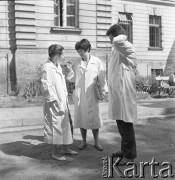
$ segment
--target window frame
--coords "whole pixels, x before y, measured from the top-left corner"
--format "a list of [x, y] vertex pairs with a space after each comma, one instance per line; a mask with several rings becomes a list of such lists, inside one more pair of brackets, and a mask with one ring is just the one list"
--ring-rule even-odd
[[155, 68], [157, 69], [153, 68], [151, 69], [151, 73], [152, 77], [154, 74], [156, 77], [159, 76], [163, 76], [163, 68]]
[[[133, 22], [132, 13], [123, 12], [119, 12], [118, 15], [119, 15], [118, 22], [125, 30], [127, 35], [128, 39], [129, 42], [133, 43]], [[126, 16], [123, 18], [127, 19], [125, 20], [126, 21], [122, 20], [121, 15], [124, 16], [122, 15]], [[128, 17], [129, 15], [131, 20], [128, 19]], [[127, 25], [128, 27], [128, 29], [126, 29], [126, 27]], [[126, 26], [124, 26], [125, 24]]]
[[[149, 46], [148, 50], [160, 50], [164, 49], [162, 47], [162, 20], [161, 16], [153, 15], [149, 15]], [[151, 27], [153, 31], [154, 30], [153, 34], [151, 31]], [[156, 19], [158, 22], [160, 23], [156, 23]], [[157, 37], [158, 34], [158, 40], [156, 39]], [[156, 45], [152, 45], [151, 42], [154, 44]], [[158, 30], [158, 33], [155, 32]], [[152, 40], [151, 38], [152, 36]], [[155, 42], [152, 42], [153, 41]]]
[[[67, 22], [67, 17], [70, 17], [74, 15], [68, 15], [67, 12], [67, 7], [71, 5], [71, 3], [67, 1], [70, 1], [68, 0], [52, 0], [54, 1], [54, 27], [65, 28], [79, 28], [79, 13], [78, 15], [79, 0], [75, 0], [75, 16], [74, 14], [75, 20], [75, 25], [73, 26], [67, 24], [68, 20]], [[55, 10], [56, 8], [57, 10], [56, 12]], [[58, 8], [55, 7], [58, 6]], [[57, 17], [57, 21], [56, 19]]]

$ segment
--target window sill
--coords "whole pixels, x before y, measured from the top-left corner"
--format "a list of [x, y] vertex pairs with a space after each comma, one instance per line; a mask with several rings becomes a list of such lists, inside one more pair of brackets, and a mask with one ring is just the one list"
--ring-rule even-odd
[[80, 34], [82, 30], [78, 28], [63, 27], [62, 27], [51, 27], [51, 30], [49, 31], [57, 33], [57, 32], [60, 33], [58, 32], [62, 33], [66, 33], [70, 34], [68, 33], [75, 34]]
[[148, 47], [148, 50], [153, 51], [162, 51], [163, 49], [163, 47]]

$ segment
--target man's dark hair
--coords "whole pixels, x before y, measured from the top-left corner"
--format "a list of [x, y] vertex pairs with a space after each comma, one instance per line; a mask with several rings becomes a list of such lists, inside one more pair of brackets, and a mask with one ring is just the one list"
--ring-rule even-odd
[[91, 45], [90, 42], [86, 39], [82, 39], [82, 40], [76, 43], [75, 45], [75, 49], [78, 51], [79, 49], [83, 49], [86, 53], [88, 51], [89, 53], [91, 49]]
[[122, 34], [125, 35], [126, 35], [126, 33], [125, 29], [121, 26], [117, 24], [115, 24], [111, 26], [106, 33], [107, 36], [112, 35], [115, 37]]

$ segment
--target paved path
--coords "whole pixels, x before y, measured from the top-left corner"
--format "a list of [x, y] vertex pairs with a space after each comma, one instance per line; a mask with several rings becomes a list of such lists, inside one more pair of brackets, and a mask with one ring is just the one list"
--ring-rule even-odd
[[[104, 148], [104, 152], [99, 152], [93, 147], [94, 141], [91, 131], [88, 131], [87, 138], [89, 145], [84, 151], [79, 151], [77, 147], [80, 143], [81, 137], [79, 130], [75, 128], [74, 135], [74, 143], [70, 146], [80, 154], [74, 156], [75, 160], [69, 163], [65, 162], [59, 162], [51, 158], [49, 146], [43, 142], [43, 128], [42, 107], [40, 106], [20, 108], [0, 108], [0, 180], [18, 180], [22, 179], [29, 180], [68, 180], [66, 179], [75, 180], [103, 180], [102, 173], [103, 167], [101, 159], [120, 149], [120, 136], [118, 133], [115, 121], [109, 121], [107, 114], [107, 103], [101, 103], [100, 107], [104, 121], [104, 125], [100, 130], [100, 142]], [[157, 99], [153, 100], [139, 101], [137, 105], [138, 113], [138, 122], [135, 126], [136, 139], [137, 143], [138, 157], [135, 161], [139, 175], [141, 170], [140, 163], [145, 162], [151, 163], [154, 157], [159, 164], [155, 170], [156, 175], [158, 174], [158, 180], [162, 179], [159, 174], [165, 166], [162, 166], [162, 162], [167, 162], [171, 163], [172, 169], [172, 173], [175, 174], [175, 158], [174, 154], [175, 144], [175, 140], [174, 136], [175, 130], [175, 99], [172, 98], [168, 99]], [[144, 170], [145, 178], [147, 180], [152, 180], [153, 178], [151, 174], [151, 166], [147, 166]], [[114, 171], [114, 179], [122, 179]], [[123, 172], [127, 167], [123, 167], [119, 169]], [[72, 104], [71, 109], [72, 116], [74, 107]], [[139, 179], [134, 177], [131, 179]], [[173, 179], [169, 177], [165, 179]]]
[[[89, 129], [87, 136], [88, 147], [82, 151], [78, 150], [78, 147], [81, 141], [81, 136], [78, 129], [75, 130], [74, 135], [74, 142], [71, 148], [78, 151], [78, 155], [74, 156], [74, 161], [70, 162], [60, 162], [53, 159], [52, 160], [49, 146], [43, 142], [43, 129], [31, 130], [10, 133], [0, 134], [0, 180], [106, 180], [102, 177], [103, 163], [102, 158], [109, 156], [114, 152], [120, 149], [120, 136], [118, 133], [115, 121], [106, 121], [100, 131], [100, 144], [104, 147], [104, 151], [100, 152], [95, 149], [93, 145], [94, 143], [92, 133]], [[163, 162], [169, 162], [172, 167], [172, 173], [175, 174], [175, 158], [174, 154], [175, 144], [175, 123], [174, 118], [166, 118], [166, 120], [158, 119], [140, 120], [138, 124], [135, 126], [135, 130], [137, 145], [137, 153], [138, 157], [135, 161], [137, 169], [137, 174], [141, 175], [142, 169], [141, 163], [150, 163], [154, 160], [160, 164], [155, 166], [155, 174], [158, 175], [158, 180], [163, 180], [160, 176], [161, 169], [168, 167], [168, 164], [162, 165]], [[154, 179], [151, 174], [151, 166], [147, 165], [143, 171], [145, 176], [144, 180], [150, 180]], [[115, 179], [122, 180], [114, 170], [114, 177], [109, 179], [111, 180]], [[122, 173], [131, 166], [118, 167]], [[129, 179], [141, 179], [139, 176], [138, 178], [134, 177]], [[168, 177], [164, 179], [175, 179]], [[164, 175], [166, 175], [168, 171], [166, 171]]]
[[[8, 127], [18, 127], [33, 126], [42, 125], [43, 123], [43, 111], [42, 106], [33, 106], [35, 107], [30, 107], [10, 108], [0, 108], [0, 130], [1, 130]], [[138, 119], [156, 118], [163, 118], [173, 116], [175, 116], [175, 98], [168, 98], [166, 99], [160, 99], [146, 100], [138, 101], [137, 105]], [[100, 107], [102, 115], [104, 121], [109, 121], [107, 113], [108, 106], [107, 103], [100, 103]], [[74, 106], [72, 105], [71, 104], [70, 108], [72, 116], [73, 118], [74, 110]]]

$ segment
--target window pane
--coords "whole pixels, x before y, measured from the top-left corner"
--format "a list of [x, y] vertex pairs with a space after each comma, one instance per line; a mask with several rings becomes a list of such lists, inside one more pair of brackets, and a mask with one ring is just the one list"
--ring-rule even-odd
[[76, 3], [75, 5], [76, 1], [77, 0], [67, 0], [67, 26], [75, 26], [75, 21], [76, 7]]
[[155, 34], [156, 43], [156, 47], [159, 47], [160, 46], [159, 42], [160, 42], [159, 29], [160, 28], [156, 28], [155, 31], [156, 36]]
[[132, 42], [132, 15], [130, 14], [124, 13], [126, 14], [122, 13], [119, 13], [119, 23], [125, 30], [127, 35], [128, 41]]
[[57, 5], [55, 5], [54, 8], [54, 14], [58, 14]]
[[75, 15], [75, 6], [67, 6], [67, 15]]
[[155, 46], [154, 41], [154, 27], [150, 27], [150, 46], [153, 47]]
[[151, 75], [162, 76], [163, 76], [163, 69], [151, 69]]
[[77, 0], [67, 0], [68, 5], [70, 3], [71, 4], [75, 4], [75, 1]]
[[54, 26], [58, 26], [58, 16], [55, 16], [54, 21]]
[[62, 12], [63, 8], [62, 0], [55, 0], [54, 9], [54, 15], [55, 13], [54, 21], [54, 25], [57, 26], [62, 26], [63, 24], [63, 13], [62, 15], [63, 11]]
[[161, 30], [161, 17], [155, 16], [149, 16], [150, 28], [150, 46], [153, 47], [161, 47], [161, 38], [160, 34]]
[[54, 14], [58, 15], [59, 10], [58, 7], [59, 7], [58, 4], [55, 4], [54, 7]]
[[119, 14], [119, 17], [120, 21], [127, 21], [126, 14]]
[[127, 20], [132, 21], [132, 16], [129, 14], [126, 15], [127, 19]]
[[152, 24], [153, 24], [153, 17], [151, 15], [149, 18], [149, 23]]
[[77, 14], [78, 10], [78, 1], [80, 0], [54, 0], [54, 16], [55, 14], [54, 21], [54, 25], [57, 26], [71, 26], [76, 27], [74, 26], [78, 27], [78, 18]]
[[68, 16], [67, 19], [67, 26], [75, 26], [75, 17], [73, 16]]
[[155, 24], [159, 24], [158, 25], [160, 24], [160, 19], [161, 18], [157, 17], [155, 19]]

